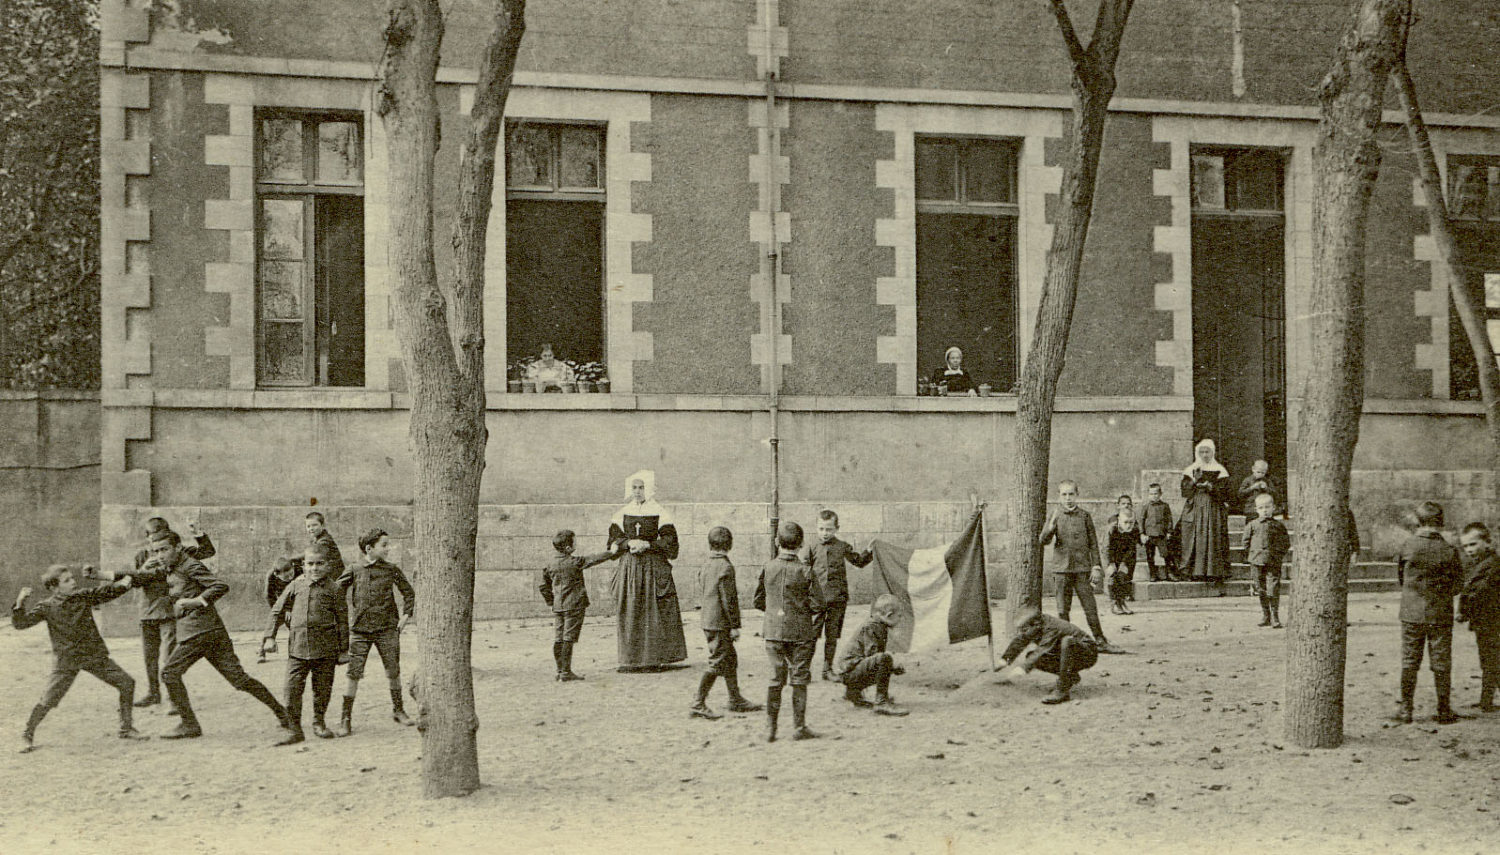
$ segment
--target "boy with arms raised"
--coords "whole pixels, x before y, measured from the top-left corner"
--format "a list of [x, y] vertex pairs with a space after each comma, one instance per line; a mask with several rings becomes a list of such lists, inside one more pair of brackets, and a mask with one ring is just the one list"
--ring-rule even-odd
[[[117, 690], [119, 697], [119, 736], [123, 739], [144, 739], [133, 727], [132, 718], [135, 681], [111, 659], [93, 618], [92, 609], [124, 594], [131, 586], [131, 576], [125, 576], [109, 585], [79, 589], [72, 570], [64, 565], [52, 565], [41, 578], [49, 597], [34, 604], [26, 604], [33, 590], [26, 586], [20, 590], [11, 613], [12, 625], [20, 631], [45, 621], [51, 638], [54, 659], [52, 671], [42, 698], [32, 710], [23, 731], [20, 752], [25, 753], [33, 750], [35, 730], [46, 715], [59, 704], [81, 671], [89, 672]], [[93, 568], [85, 567], [86, 574]]]

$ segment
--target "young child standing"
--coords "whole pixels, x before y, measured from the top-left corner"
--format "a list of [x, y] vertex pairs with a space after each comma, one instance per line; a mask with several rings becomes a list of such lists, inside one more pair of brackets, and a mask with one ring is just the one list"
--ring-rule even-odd
[[728, 710], [735, 712], [755, 712], [764, 708], [742, 697], [737, 678], [737, 654], [734, 643], [740, 635], [741, 623], [735, 569], [728, 556], [733, 544], [732, 532], [725, 526], [715, 526], [708, 532], [709, 562], [705, 572], [706, 584], [702, 586], [701, 622], [708, 646], [708, 666], [699, 683], [693, 704], [689, 710], [691, 716], [713, 720], [723, 717], [707, 707], [706, 699], [717, 677], [723, 677], [730, 699]]
[[1260, 627], [1283, 628], [1279, 618], [1279, 600], [1283, 562], [1291, 546], [1289, 535], [1283, 523], [1275, 518], [1276, 500], [1272, 494], [1263, 492], [1256, 497], [1254, 507], [1257, 517], [1247, 524], [1245, 532], [1247, 547], [1247, 559], [1255, 574], [1254, 590], [1259, 598], [1263, 615]]
[[[908, 711], [897, 706], [888, 691], [891, 676], [904, 673], [904, 669], [895, 663], [893, 656], [886, 650], [890, 628], [897, 622], [898, 605], [894, 596], [882, 593], [872, 604], [870, 616], [839, 653], [838, 672], [845, 685], [845, 698], [857, 707], [870, 708], [877, 714], [892, 716], [906, 716]], [[862, 697], [864, 690], [871, 685], [876, 686], [876, 699], [873, 705]]]
[[[553, 539], [555, 554], [550, 564], [543, 572], [539, 590], [544, 600], [555, 614], [555, 631], [553, 651], [557, 671], [555, 680], [563, 682], [576, 681], [585, 679], [571, 670], [573, 648], [580, 636], [586, 609], [590, 604], [585, 585], [583, 570], [618, 556], [625, 541], [615, 544], [613, 549], [580, 558], [573, 555], [575, 548], [575, 532], [565, 529], [558, 532]], [[399, 698], [399, 689], [393, 690]]]
[[[272, 610], [289, 583], [302, 574], [302, 555], [279, 557], [263, 581], [263, 591], [268, 609]], [[257, 660], [258, 664], [267, 661], [267, 654], [278, 650], [276, 639], [276, 634], [281, 624], [279, 620], [272, 628], [270, 636], [262, 640]]]
[[[996, 668], [1001, 671], [1000, 682], [1008, 682], [1034, 669], [1057, 675], [1057, 682], [1052, 692], [1041, 701], [1045, 704], [1059, 704], [1070, 700], [1070, 689], [1080, 681], [1079, 672], [1096, 664], [1098, 652], [1096, 642], [1079, 627], [1033, 609], [1018, 616], [1015, 635], [1002, 655], [1003, 664]], [[1029, 645], [1035, 645], [1020, 662], [1015, 661]]]
[[[366, 532], [358, 542], [363, 559], [362, 566], [346, 569], [338, 579], [339, 590], [349, 592], [349, 659], [340, 722], [340, 736], [352, 735], [352, 714], [355, 697], [372, 646], [378, 651], [388, 682], [393, 721], [404, 726], [415, 724], [405, 715], [400, 677], [400, 636], [414, 612], [415, 591], [400, 568], [389, 561], [390, 538], [384, 530], [376, 528]], [[402, 607], [398, 615], [396, 595], [399, 591]]]
[[1121, 495], [1117, 501], [1117, 514], [1112, 518], [1107, 535], [1107, 555], [1110, 566], [1109, 591], [1112, 613], [1118, 615], [1134, 614], [1127, 604], [1127, 600], [1133, 599], [1133, 577], [1140, 534], [1133, 512], [1133, 502], [1129, 495]]
[[838, 538], [839, 520], [838, 514], [829, 508], [819, 512], [817, 526], [819, 541], [808, 548], [806, 559], [813, 570], [824, 596], [825, 606], [817, 619], [819, 634], [823, 636], [824, 665], [821, 679], [834, 680], [833, 668], [838, 642], [841, 636], [848, 602], [848, 587], [846, 563], [859, 567], [867, 566], [872, 560], [871, 551], [856, 552], [850, 544]]
[[285, 620], [289, 630], [285, 704], [290, 733], [277, 745], [290, 745], [305, 741], [301, 720], [303, 697], [308, 675], [312, 676], [314, 709], [313, 731], [318, 738], [331, 739], [335, 735], [326, 725], [326, 712], [331, 699], [336, 666], [346, 659], [349, 646], [349, 621], [345, 595], [331, 571], [331, 561], [326, 547], [316, 542], [308, 547], [303, 558], [304, 573], [288, 585], [272, 609], [268, 638], [279, 621]]
[[133, 726], [132, 720], [135, 680], [111, 659], [93, 618], [92, 609], [124, 594], [131, 586], [131, 576], [125, 576], [108, 585], [79, 589], [72, 569], [63, 565], [53, 565], [41, 577], [49, 597], [28, 606], [32, 588], [22, 587], [11, 612], [12, 625], [20, 631], [42, 622], [47, 622], [53, 650], [53, 668], [42, 697], [32, 710], [23, 731], [20, 751], [25, 754], [33, 749], [35, 730], [44, 717], [61, 702], [80, 671], [87, 671], [118, 691], [119, 737], [123, 739], [145, 739]]
[[307, 514], [304, 521], [310, 544], [318, 544], [325, 548], [330, 566], [330, 573], [333, 579], [341, 578], [346, 568], [341, 552], [332, 535], [327, 530], [324, 516], [321, 512], [313, 511]]
[[[1145, 548], [1145, 555], [1150, 581], [1166, 581], [1172, 573], [1172, 560], [1168, 550], [1169, 537], [1173, 526], [1173, 517], [1170, 505], [1162, 500], [1162, 486], [1154, 481], [1147, 488], [1148, 501], [1144, 507], [1141, 523], [1141, 535]], [[1158, 552], [1162, 555], [1163, 567], [1159, 575], [1155, 559]]]
[[806, 700], [813, 654], [817, 638], [816, 615], [824, 609], [823, 595], [813, 571], [798, 558], [797, 552], [803, 544], [803, 531], [797, 523], [781, 522], [777, 532], [778, 555], [761, 570], [754, 599], [754, 607], [764, 612], [763, 636], [771, 668], [766, 707], [768, 716], [767, 742], [775, 742], [784, 685], [791, 682], [795, 740], [813, 739], [820, 735], [806, 726]]
[[1055, 540], [1053, 572], [1058, 615], [1063, 622], [1067, 621], [1075, 593], [1082, 605], [1100, 653], [1123, 653], [1106, 640], [1099, 620], [1094, 594], [1090, 586], [1090, 573], [1101, 573], [1099, 546], [1092, 519], [1077, 503], [1078, 491], [1076, 481], [1064, 480], [1059, 483], [1059, 508], [1046, 523], [1040, 536], [1040, 545], [1045, 546]]
[[1440, 532], [1444, 518], [1442, 505], [1430, 501], [1421, 503], [1416, 514], [1418, 528], [1401, 548], [1397, 561], [1398, 576], [1403, 590], [1400, 609], [1402, 652], [1399, 705], [1391, 717], [1395, 722], [1412, 722], [1415, 689], [1425, 647], [1430, 656], [1429, 664], [1436, 692], [1437, 711], [1433, 721], [1447, 725], [1459, 719], [1451, 708], [1451, 682], [1453, 599], [1460, 589], [1462, 570], [1457, 551], [1444, 540]]
[[[172, 603], [166, 583], [160, 582], [143, 586], [139, 601], [139, 615], [143, 648], [143, 655], [147, 681], [147, 694], [134, 705], [141, 707], [159, 704], [161, 700], [159, 669], [161, 658], [170, 653], [175, 644], [175, 619], [172, 613]], [[208, 536], [199, 530], [196, 522], [190, 522], [186, 528], [194, 543], [182, 547], [187, 554], [200, 561], [216, 555], [215, 548]], [[145, 532], [148, 539], [156, 533], [171, 528], [163, 517], [151, 517], [146, 520]], [[149, 558], [148, 550], [142, 547], [134, 556], [134, 569], [139, 570]]]
[[1496, 693], [1500, 690], [1500, 559], [1494, 551], [1488, 527], [1479, 521], [1465, 527], [1461, 536], [1461, 545], [1470, 561], [1464, 588], [1460, 598], [1459, 620], [1467, 622], [1475, 637], [1481, 670], [1481, 685], [1479, 699], [1473, 706], [1487, 713], [1500, 708], [1495, 702]]

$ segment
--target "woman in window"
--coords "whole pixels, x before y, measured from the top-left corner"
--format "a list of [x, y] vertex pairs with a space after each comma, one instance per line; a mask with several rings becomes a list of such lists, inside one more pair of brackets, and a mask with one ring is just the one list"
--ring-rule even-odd
[[1182, 472], [1181, 491], [1186, 500], [1179, 525], [1180, 537], [1180, 570], [1195, 579], [1207, 581], [1216, 586], [1220, 596], [1224, 595], [1223, 585], [1230, 573], [1228, 526], [1228, 507], [1235, 494], [1227, 469], [1216, 460], [1216, 446], [1213, 440], [1204, 438], [1195, 448], [1195, 460]]
[[623, 541], [627, 549], [620, 560], [613, 584], [618, 616], [617, 646], [620, 672], [653, 670], [686, 659], [686, 645], [670, 561], [678, 557], [678, 539], [671, 516], [655, 499], [654, 473], [643, 469], [626, 480], [627, 502], [612, 518], [608, 536], [610, 550]]
[[562, 384], [574, 382], [573, 372], [568, 363], [555, 359], [552, 344], [543, 344], [540, 358], [530, 365], [527, 378], [536, 383], [536, 392], [562, 392]]
[[934, 384], [944, 387], [949, 395], [977, 395], [976, 387], [969, 376], [962, 367], [963, 353], [959, 347], [955, 346], [946, 349], [943, 369], [935, 374], [933, 380]]

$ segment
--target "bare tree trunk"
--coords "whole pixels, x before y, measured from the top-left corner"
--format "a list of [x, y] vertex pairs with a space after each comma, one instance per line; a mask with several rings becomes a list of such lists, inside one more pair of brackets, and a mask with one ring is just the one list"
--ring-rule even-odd
[[1347, 625], [1348, 559], [1346, 519], [1352, 458], [1358, 438], [1364, 394], [1364, 290], [1366, 233], [1369, 205], [1382, 154], [1373, 137], [1380, 123], [1387, 78], [1405, 43], [1410, 0], [1363, 0], [1319, 89], [1321, 114], [1313, 160], [1315, 182], [1313, 208], [1314, 269], [1310, 303], [1310, 364], [1300, 417], [1296, 588], [1290, 602], [1284, 720], [1287, 738], [1300, 747], [1336, 747], [1342, 743]]
[[1442, 178], [1407, 63], [1403, 57], [1393, 73], [1406, 116], [1406, 125], [1418, 162], [1430, 232], [1438, 252], [1439, 261], [1445, 268], [1452, 297], [1478, 368], [1480, 389], [1490, 436], [1490, 471], [1500, 469], [1500, 368], [1483, 318], [1472, 293], [1465, 283], [1464, 271], [1448, 211]]
[[480, 786], [471, 657], [474, 578], [479, 498], [486, 443], [483, 317], [484, 253], [498, 136], [522, 29], [523, 0], [496, 0], [493, 28], [484, 50], [461, 169], [459, 215], [455, 230], [456, 274], [448, 288], [437, 276], [433, 248], [433, 162], [440, 141], [435, 79], [444, 27], [438, 0], [390, 0], [376, 109], [387, 130], [391, 203], [388, 253], [393, 274], [394, 320], [412, 396], [410, 439], [415, 460], [413, 561], [418, 595], [416, 617], [422, 642], [418, 663], [424, 795], [430, 798], [467, 795]]
[[1069, 54], [1073, 99], [1071, 136], [1063, 165], [1062, 202], [1057, 211], [1033, 337], [1019, 381], [1015, 436], [1015, 460], [1011, 493], [1014, 521], [1006, 590], [1008, 627], [1021, 606], [1040, 607], [1042, 593], [1042, 553], [1037, 541], [1045, 518], [1054, 402], [1059, 375], [1062, 371], [1078, 287], [1079, 274], [1091, 217], [1108, 106], [1116, 87], [1114, 69], [1133, 0], [1100, 0], [1094, 30], [1086, 49], [1079, 40], [1062, 0], [1052, 0], [1051, 4]]

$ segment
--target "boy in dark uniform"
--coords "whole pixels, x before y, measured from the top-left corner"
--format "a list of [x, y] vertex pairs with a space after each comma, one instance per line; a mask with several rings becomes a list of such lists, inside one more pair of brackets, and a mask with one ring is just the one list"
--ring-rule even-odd
[[549, 566], [543, 571], [539, 590], [545, 602], [555, 613], [555, 629], [553, 651], [557, 671], [555, 680], [563, 682], [584, 680], [571, 669], [573, 649], [579, 638], [586, 610], [590, 603], [586, 589], [583, 570], [619, 556], [624, 541], [612, 544], [613, 549], [580, 558], [573, 555], [575, 548], [575, 532], [564, 528], [552, 538], [555, 554]]
[[285, 710], [264, 685], [245, 672], [235, 653], [232, 641], [213, 603], [228, 591], [228, 586], [182, 549], [177, 533], [167, 530], [153, 534], [149, 544], [150, 559], [133, 580], [138, 586], [166, 580], [173, 602], [173, 612], [176, 617], [177, 643], [162, 669], [161, 680], [181, 717], [180, 725], [162, 738], [177, 739], [202, 737], [202, 730], [191, 705], [183, 679], [185, 672], [200, 659], [205, 659], [236, 689], [256, 698], [275, 714], [281, 727], [291, 730]]
[[1464, 588], [1460, 597], [1459, 620], [1468, 623], [1475, 636], [1481, 670], [1481, 686], [1479, 700], [1473, 706], [1487, 713], [1500, 708], [1495, 702], [1496, 693], [1500, 690], [1500, 559], [1494, 551], [1489, 530], [1483, 523], [1475, 522], [1466, 526], [1462, 533], [1461, 544], [1470, 562]]
[[730, 697], [729, 709], [733, 712], [755, 712], [763, 708], [743, 697], [738, 684], [735, 642], [739, 637], [741, 625], [735, 570], [727, 555], [733, 545], [732, 533], [727, 527], [715, 526], [708, 533], [709, 563], [705, 571], [708, 584], [702, 586], [702, 603], [701, 622], [708, 648], [708, 666], [699, 683], [690, 715], [711, 720], [723, 717], [706, 706], [706, 699], [716, 678], [722, 676]]
[[285, 690], [285, 707], [289, 733], [277, 745], [289, 745], [305, 741], [301, 720], [302, 702], [308, 675], [312, 675], [314, 708], [313, 733], [320, 738], [334, 738], [334, 733], [327, 728], [325, 716], [331, 698], [336, 666], [345, 658], [349, 647], [349, 622], [344, 590], [331, 572], [331, 562], [326, 547], [314, 542], [303, 556], [304, 573], [288, 585], [272, 608], [267, 638], [283, 619], [288, 627], [288, 655]]
[[1430, 655], [1429, 666], [1432, 673], [1437, 699], [1437, 711], [1433, 721], [1447, 725], [1459, 719], [1451, 708], [1451, 681], [1453, 601], [1462, 586], [1462, 570], [1457, 551], [1444, 540], [1440, 532], [1443, 522], [1442, 505], [1429, 501], [1421, 504], [1416, 513], [1418, 528], [1402, 547], [1398, 556], [1397, 568], [1403, 591], [1399, 615], [1402, 635], [1401, 698], [1391, 720], [1404, 723], [1412, 722], [1416, 682], [1425, 647]]
[[[1154, 482], [1148, 486], [1148, 500], [1143, 509], [1141, 529], [1150, 581], [1165, 581], [1172, 573], [1172, 557], [1168, 551], [1169, 539], [1173, 526], [1173, 518], [1170, 505], [1162, 500], [1162, 486]], [[1164, 565], [1159, 574], [1156, 563], [1156, 553], [1160, 551]]]
[[806, 560], [813, 570], [824, 596], [825, 606], [817, 618], [817, 627], [823, 638], [824, 665], [821, 679], [833, 681], [836, 650], [841, 636], [848, 602], [847, 563], [859, 568], [868, 565], [872, 559], [871, 551], [856, 552], [850, 544], [838, 538], [839, 518], [832, 509], [819, 511], [817, 527], [819, 541], [807, 549]]
[[312, 511], [305, 516], [305, 527], [310, 540], [310, 544], [318, 544], [326, 548], [330, 567], [330, 572], [333, 579], [339, 579], [345, 571], [345, 565], [340, 549], [325, 526], [325, 518], [320, 512]]
[[93, 618], [92, 609], [124, 594], [131, 586], [131, 577], [126, 576], [109, 585], [79, 589], [72, 570], [64, 565], [53, 565], [42, 577], [49, 596], [36, 604], [26, 605], [33, 589], [22, 587], [11, 612], [12, 625], [20, 631], [45, 621], [48, 625], [54, 656], [53, 669], [42, 697], [31, 712], [22, 735], [21, 753], [32, 751], [35, 730], [44, 717], [61, 702], [80, 671], [87, 671], [117, 690], [119, 697], [119, 736], [123, 739], [144, 739], [133, 727], [132, 718], [135, 681], [111, 659]]
[[[350, 591], [350, 634], [347, 680], [340, 723], [340, 736], [352, 735], [352, 712], [357, 690], [372, 646], [379, 652], [388, 682], [393, 721], [404, 726], [414, 725], [404, 711], [400, 677], [400, 635], [414, 613], [415, 591], [399, 567], [389, 561], [390, 540], [386, 531], [377, 528], [369, 530], [359, 541], [364, 566], [346, 570], [338, 579], [340, 591]], [[395, 596], [398, 591], [402, 600], [399, 618]]]
[[1255, 591], [1259, 597], [1264, 619], [1257, 625], [1264, 627], [1283, 628], [1279, 618], [1279, 599], [1283, 562], [1292, 545], [1284, 523], [1274, 518], [1276, 499], [1271, 493], [1260, 493], [1255, 500], [1254, 509], [1259, 516], [1246, 525], [1247, 560], [1255, 573]]
[[806, 727], [806, 699], [817, 632], [816, 615], [824, 609], [823, 595], [812, 570], [798, 558], [797, 553], [803, 542], [803, 530], [795, 522], [781, 522], [777, 532], [778, 555], [765, 566], [760, 574], [754, 599], [754, 607], [764, 612], [763, 636], [771, 667], [766, 707], [768, 715], [767, 742], [775, 742], [784, 685], [791, 682], [795, 731], [792, 737], [797, 740], [813, 739], [820, 735]]
[[1047, 522], [1040, 535], [1039, 544], [1043, 547], [1055, 540], [1053, 573], [1058, 617], [1067, 623], [1073, 597], [1077, 594], [1100, 653], [1124, 653], [1107, 641], [1098, 616], [1094, 594], [1089, 584], [1091, 574], [1102, 574], [1101, 553], [1092, 518], [1077, 504], [1078, 486], [1073, 480], [1059, 481], [1059, 508]]
[[[271, 570], [267, 572], [263, 585], [263, 591], [268, 609], [272, 609], [290, 582], [302, 574], [302, 556], [280, 556]], [[270, 636], [262, 640], [257, 662], [264, 663], [267, 659], [267, 654], [277, 651], [276, 633], [281, 625], [278, 621], [272, 628]]]
[[[906, 716], [907, 711], [896, 706], [889, 692], [890, 677], [904, 672], [887, 650], [889, 630], [897, 622], [898, 606], [896, 599], [891, 594], [881, 594], [872, 604], [871, 615], [843, 647], [838, 658], [838, 673], [845, 685], [845, 698], [857, 707], [872, 708], [875, 713], [890, 716]], [[863, 690], [872, 685], [876, 687], [876, 699], [873, 705], [863, 698]]]
[[[139, 615], [148, 692], [135, 705], [141, 707], [159, 704], [161, 700], [159, 674], [159, 663], [164, 651], [168, 656], [175, 645], [175, 623], [170, 596], [165, 581], [143, 586], [139, 602]], [[201, 561], [216, 555], [216, 550], [208, 536], [199, 530], [196, 523], [190, 522], [187, 530], [194, 543], [182, 548], [192, 557]], [[147, 539], [156, 533], [170, 528], [166, 520], [160, 517], [147, 518], [145, 526]], [[134, 568], [139, 571], [149, 557], [148, 549], [142, 547], [134, 556]]]
[[[1052, 692], [1041, 701], [1045, 704], [1060, 704], [1070, 700], [1070, 689], [1080, 681], [1079, 673], [1097, 663], [1098, 650], [1096, 640], [1078, 626], [1031, 609], [1018, 616], [1015, 635], [1001, 656], [1004, 663], [996, 668], [1001, 671], [1000, 682], [1008, 682], [1034, 669], [1057, 675], [1057, 682]], [[1029, 645], [1035, 645], [1020, 661], [1016, 661]]]

